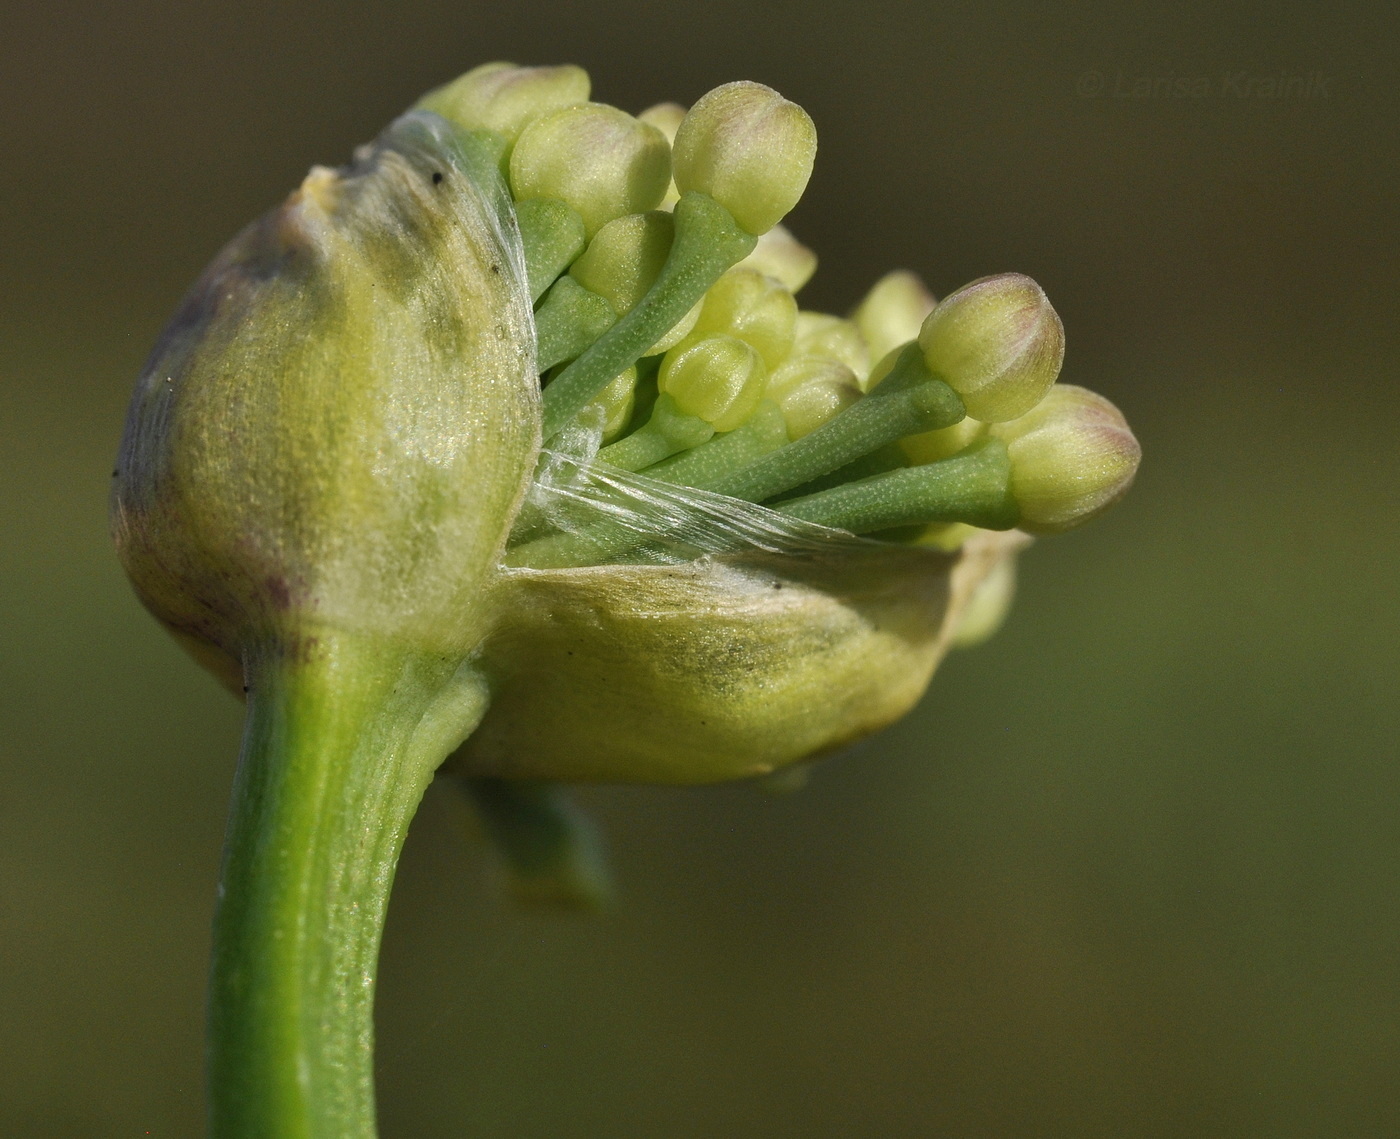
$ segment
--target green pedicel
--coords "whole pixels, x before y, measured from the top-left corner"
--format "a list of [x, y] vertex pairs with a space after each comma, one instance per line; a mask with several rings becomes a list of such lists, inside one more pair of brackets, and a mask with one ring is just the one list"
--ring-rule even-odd
[[[567, 275], [559, 279], [546, 295], [535, 315], [537, 350], [537, 370], [542, 373], [559, 364], [579, 357], [617, 322], [616, 313], [604, 298], [586, 289]], [[599, 385], [590, 395], [588, 403], [605, 387], [606, 383]], [[625, 370], [625, 366], [606, 379], [609, 383]]]
[[998, 440], [989, 440], [973, 446], [958, 456], [925, 466], [905, 468], [782, 503], [774, 508], [785, 514], [817, 524], [862, 534], [904, 526], [943, 522], [961, 522], [997, 531], [1015, 527], [1021, 514], [1009, 491], [1011, 464], [1005, 445]]
[[638, 304], [567, 367], [542, 393], [542, 435], [546, 442], [566, 426], [611, 380], [640, 358], [688, 313], [720, 275], [751, 251], [757, 240], [739, 227], [727, 210], [703, 193], [689, 192], [682, 197], [675, 210], [675, 237], [669, 257], [658, 279]]
[[553, 199], [539, 198], [515, 203], [516, 216], [521, 235], [531, 300], [536, 302], [563, 272], [584, 250], [586, 243], [584, 223], [577, 213], [564, 203]]

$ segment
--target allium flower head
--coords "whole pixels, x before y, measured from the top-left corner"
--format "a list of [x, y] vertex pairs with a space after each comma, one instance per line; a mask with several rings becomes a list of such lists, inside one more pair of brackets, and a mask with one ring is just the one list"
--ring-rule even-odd
[[[1102, 509], [1126, 489], [1139, 453], [1117, 410], [1079, 388], [1052, 388], [1064, 350], [1061, 323], [1037, 283], [1015, 273], [981, 279], [936, 303], [915, 274], [894, 272], [872, 287], [850, 320], [798, 308], [804, 250], [778, 223], [797, 202], [814, 165], [815, 129], [803, 110], [760, 83], [728, 83], [686, 108], [664, 103], [637, 117], [596, 101], [580, 68], [485, 65], [431, 94], [350, 168], [316, 171], [288, 202], [237, 240], [204, 277], [156, 352], [134, 405], [115, 500], [119, 547], [147, 604], [241, 689], [251, 642], [325, 624], [471, 657], [491, 692], [483, 724], [458, 766], [495, 775], [692, 781], [757, 773], [872, 730], [909, 708], [956, 624], [965, 581], [1017, 547], [987, 528], [1062, 529]], [[975, 526], [977, 556], [902, 544], [898, 534], [953, 523]], [[598, 691], [566, 696], [573, 675]], [[704, 760], [680, 758], [705, 737]], [[660, 211], [674, 172], [677, 201]]]
[[[816, 129], [803, 109], [760, 83], [726, 83], [687, 108], [664, 103], [636, 115], [597, 101], [582, 69], [491, 63], [431, 93], [341, 169], [314, 168], [296, 193], [229, 243], [192, 290], [152, 354], [132, 401], [112, 498], [117, 549], [141, 599], [193, 654], [250, 703], [211, 994], [216, 1134], [371, 1135], [366, 1023], [374, 949], [398, 844], [424, 785], [440, 767], [464, 781], [529, 896], [595, 897], [601, 888], [595, 843], [549, 783], [597, 780], [692, 783], [757, 776], [843, 746], [908, 712], [948, 647], [986, 637], [1005, 614], [1024, 531], [1062, 531], [1104, 511], [1131, 483], [1140, 451], [1118, 410], [1085, 389], [1055, 385], [1065, 348], [1060, 321], [1040, 285], [1016, 273], [981, 279], [939, 301], [908, 271], [879, 280], [848, 316], [803, 310], [796, 299], [817, 261], [783, 224], [814, 172]], [[286, 1110], [329, 1123], [287, 1125]]]

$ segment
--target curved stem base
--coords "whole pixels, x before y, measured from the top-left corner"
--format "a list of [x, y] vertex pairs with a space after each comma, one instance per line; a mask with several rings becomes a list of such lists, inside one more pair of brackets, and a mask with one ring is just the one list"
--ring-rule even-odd
[[[249, 662], [249, 708], [225, 848], [211, 970], [209, 1049], [211, 1135], [216, 1139], [373, 1139], [375, 1133], [372, 1006], [379, 945], [396, 863], [412, 816], [438, 763], [473, 726], [470, 692], [465, 707], [457, 690], [451, 726], [443, 725], [442, 696], [453, 683], [453, 666], [405, 653], [379, 642], [337, 634], [304, 639], [296, 651], [271, 648]], [[477, 693], [476, 720], [484, 709], [484, 694]]]

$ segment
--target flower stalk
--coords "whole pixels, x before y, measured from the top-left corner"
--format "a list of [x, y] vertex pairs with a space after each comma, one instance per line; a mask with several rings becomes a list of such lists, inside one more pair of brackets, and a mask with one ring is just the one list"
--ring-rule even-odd
[[[274, 644], [255, 652], [249, 666], [248, 716], [225, 847], [210, 980], [210, 1130], [215, 1139], [275, 1136], [284, 1139], [371, 1139], [375, 1135], [372, 1010], [380, 940], [394, 871], [410, 820], [439, 763], [486, 709], [486, 686], [469, 672], [453, 679], [442, 663], [372, 639], [321, 632], [296, 653]], [[433, 711], [447, 690], [464, 703], [447, 722]]]

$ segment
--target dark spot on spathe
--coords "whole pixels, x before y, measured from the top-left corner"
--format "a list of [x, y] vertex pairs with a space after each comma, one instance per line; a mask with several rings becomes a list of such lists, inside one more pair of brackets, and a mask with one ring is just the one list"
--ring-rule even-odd
[[291, 597], [290, 587], [286, 579], [280, 576], [271, 576], [266, 579], [268, 596], [274, 608], [280, 611], [285, 611], [290, 607]]
[[443, 180], [444, 176], [441, 172], [435, 171], [432, 174], [432, 181], [434, 185], [439, 185]]
[[494, 263], [490, 265], [490, 270], [493, 275], [500, 275], [501, 271], [500, 265]]

